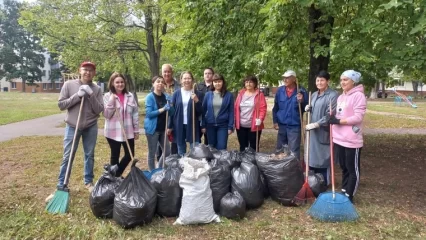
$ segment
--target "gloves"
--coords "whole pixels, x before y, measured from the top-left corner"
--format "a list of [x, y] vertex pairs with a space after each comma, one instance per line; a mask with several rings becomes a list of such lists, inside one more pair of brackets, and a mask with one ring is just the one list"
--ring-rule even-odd
[[340, 119], [338, 119], [333, 115], [330, 117], [329, 124], [340, 124]]
[[166, 98], [167, 103], [168, 102], [172, 101], [172, 96], [168, 94], [165, 94]]
[[316, 123], [311, 123], [306, 125], [305, 128], [307, 130], [311, 130], [319, 127], [319, 124], [315, 122]]
[[164, 104], [164, 107], [163, 107], [165, 111], [168, 111], [170, 108], [170, 106], [168, 102], [165, 106]]
[[91, 86], [86, 85], [82, 85], [81, 87], [80, 85], [80, 89], [84, 90], [88, 95], [92, 95], [93, 94], [93, 90], [89, 87]]
[[309, 104], [305, 106], [305, 112], [310, 112], [311, 110], [311, 106]]
[[81, 88], [84, 86], [80, 86], [79, 91], [78, 89], [77, 95], [81, 98], [85, 96], [86, 94], [86, 92]]
[[261, 124], [261, 119], [257, 118], [255, 124], [256, 126], [260, 126]]

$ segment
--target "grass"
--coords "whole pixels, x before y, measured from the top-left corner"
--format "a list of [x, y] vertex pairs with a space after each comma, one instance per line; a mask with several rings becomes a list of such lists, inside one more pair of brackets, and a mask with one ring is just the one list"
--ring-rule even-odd
[[[411, 158], [407, 166], [409, 171], [399, 166], [415, 149], [423, 150], [426, 146], [424, 137], [410, 136], [377, 135], [379, 136], [366, 136], [366, 146], [363, 152], [362, 160], [364, 176], [362, 180], [356, 206], [361, 216], [359, 222], [349, 223], [322, 223], [309, 218], [305, 213], [308, 207], [294, 208], [284, 207], [269, 199], [265, 203], [261, 208], [248, 211], [247, 217], [240, 221], [233, 221], [222, 218], [222, 223], [190, 226], [173, 226], [174, 218], [155, 218], [151, 224], [131, 230], [123, 230], [111, 220], [96, 219], [90, 211], [87, 193], [82, 181], [82, 146], [77, 152], [70, 184], [71, 190], [70, 212], [63, 216], [54, 216], [44, 212], [44, 198], [54, 190], [62, 154], [62, 137], [23, 137], [0, 143], [0, 173], [2, 177], [0, 184], [0, 209], [1, 213], [0, 218], [0, 239], [58, 239], [63, 238], [84, 239], [238, 239], [426, 239], [426, 213], [424, 209], [425, 198], [421, 191], [406, 197], [405, 193], [415, 191], [406, 186], [415, 186], [423, 180], [417, 172], [413, 175], [411, 171], [419, 171], [425, 167], [421, 157]], [[109, 161], [109, 146], [103, 137], [99, 137], [95, 155], [95, 178], [100, 176], [103, 164]], [[136, 156], [141, 160], [138, 166], [142, 169], [146, 168], [146, 139], [142, 136], [136, 144]], [[261, 151], [272, 151], [276, 141], [276, 134], [262, 134]], [[388, 178], [379, 181], [373, 177], [379, 176], [378, 172], [398, 177], [395, 181]], [[232, 134], [229, 143], [229, 149], [237, 149], [236, 135]], [[387, 198], [381, 199], [385, 193]], [[406, 145], [407, 141], [413, 144]]]
[[2, 125], [41, 117], [59, 113], [61, 112], [57, 106], [58, 94], [56, 93], [35, 94], [31, 93], [11, 92], [0, 92], [0, 125]]

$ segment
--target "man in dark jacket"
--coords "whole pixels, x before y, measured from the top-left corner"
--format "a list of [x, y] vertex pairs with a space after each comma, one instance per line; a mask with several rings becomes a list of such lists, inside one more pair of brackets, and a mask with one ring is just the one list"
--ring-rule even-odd
[[[215, 71], [211, 68], [205, 68], [203, 75], [204, 77], [204, 81], [198, 84], [197, 85], [197, 90], [202, 93], [202, 97], [201, 101], [203, 101], [204, 95], [210, 90], [210, 86], [212, 83], [214, 72]], [[203, 136], [204, 136], [204, 144], [207, 145], [208, 145], [208, 143], [207, 134], [201, 132], [201, 127], [200, 129], [199, 135], [200, 137], [200, 141]]]

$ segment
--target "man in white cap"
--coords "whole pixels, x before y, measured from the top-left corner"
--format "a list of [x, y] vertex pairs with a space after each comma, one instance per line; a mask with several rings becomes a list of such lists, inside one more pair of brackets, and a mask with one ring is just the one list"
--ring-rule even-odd
[[283, 79], [284, 85], [279, 87], [275, 95], [274, 106], [272, 111], [273, 113], [273, 118], [274, 128], [278, 131], [276, 148], [278, 149], [282, 147], [282, 145], [287, 144], [292, 152], [293, 152], [299, 160], [300, 157], [301, 129], [301, 122], [300, 115], [304, 113], [299, 111], [299, 102], [301, 105], [300, 111], [304, 111], [305, 107], [308, 103], [307, 91], [302, 87], [297, 85], [296, 73], [292, 70], [288, 70], [282, 75]]

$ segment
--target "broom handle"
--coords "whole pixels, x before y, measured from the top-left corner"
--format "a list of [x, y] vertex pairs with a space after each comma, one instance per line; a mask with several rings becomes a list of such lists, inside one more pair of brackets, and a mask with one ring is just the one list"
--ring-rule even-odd
[[[334, 150], [333, 137], [332, 124], [330, 124], [330, 148], [331, 170], [331, 174], [332, 188], [333, 200], [335, 197], [335, 191], [334, 166]], [[329, 105], [330, 117], [332, 114], [332, 108], [331, 101], [330, 99]]]
[[80, 123], [80, 119], [83, 107], [84, 101], [84, 95], [81, 100], [78, 116], [76, 125], [73, 138], [70, 155], [69, 156], [67, 167], [64, 184], [64, 187], [68, 185], [72, 163], [75, 144], [77, 136], [78, 130]]
[[[260, 105], [259, 107], [260, 97], [260, 91], [258, 88], [258, 96], [257, 96], [258, 98], [256, 104], [256, 119], [259, 118], [259, 109]], [[258, 138], [259, 132], [259, 126], [256, 126], [256, 152], [259, 152], [259, 136]]]
[[132, 162], [134, 162], [134, 157], [129, 144], [125, 131], [124, 126], [123, 119], [121, 118], [121, 114], [119, 112], [117, 108], [116, 107], [116, 112], [118, 115], [119, 120], [122, 133], [125, 139], [126, 144], [130, 155], [131, 157]]
[[[300, 118], [301, 132], [301, 140], [302, 138], [301, 144], [304, 146], [305, 145], [304, 140], [305, 142], [304, 135], [304, 130], [302, 116], [301, 104], [298, 100], [299, 117]], [[299, 95], [299, 86], [297, 78], [296, 79], [296, 86], [297, 90], [296, 97], [298, 93]]]
[[[193, 148], [195, 145], [195, 101], [196, 100], [192, 99], [192, 121], [193, 119], [192, 124], [192, 136]], [[195, 90], [196, 84], [195, 82], [193, 85], [193, 94], [195, 94]]]
[[[304, 145], [306, 145], [306, 155], [305, 172], [305, 178], [306, 182], [308, 178], [309, 166], [309, 155], [310, 137], [310, 131], [307, 131], [306, 134], [306, 142], [308, 142]], [[307, 124], [309, 124], [310, 123], [311, 115], [309, 110], [307, 113]], [[311, 105], [311, 92], [309, 92], [309, 97], [308, 104]]]
[[[167, 134], [168, 118], [168, 111], [166, 111], [166, 115], [165, 128], [164, 135], [163, 152], [163, 159], [162, 168], [164, 169], [165, 164], [166, 152], [166, 146]], [[167, 101], [166, 101], [167, 103], [169, 102]]]

